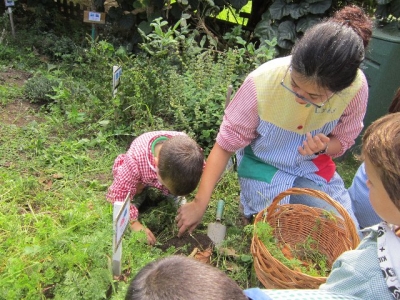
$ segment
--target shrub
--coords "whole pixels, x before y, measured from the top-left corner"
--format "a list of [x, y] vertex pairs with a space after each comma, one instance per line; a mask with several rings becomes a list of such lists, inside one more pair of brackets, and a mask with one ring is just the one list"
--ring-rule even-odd
[[58, 84], [58, 80], [54, 77], [50, 75], [46, 75], [38, 74], [31, 78], [27, 81], [24, 87], [24, 95], [30, 102], [35, 103], [48, 103], [52, 102], [51, 96], [55, 95], [54, 89]]

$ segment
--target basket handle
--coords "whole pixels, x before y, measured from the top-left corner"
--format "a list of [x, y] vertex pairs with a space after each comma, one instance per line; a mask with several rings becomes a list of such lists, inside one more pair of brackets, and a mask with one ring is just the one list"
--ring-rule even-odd
[[335, 208], [339, 212], [346, 224], [350, 231], [350, 235], [352, 239], [353, 249], [357, 247], [360, 241], [356, 228], [352, 219], [349, 214], [340, 203], [334, 200], [326, 193], [321, 191], [308, 188], [291, 188], [283, 192], [282, 192], [275, 197], [270, 206], [266, 208], [267, 212], [267, 219], [269, 219], [274, 211], [281, 200], [287, 196], [301, 194], [303, 194], [318, 198], [323, 200]]

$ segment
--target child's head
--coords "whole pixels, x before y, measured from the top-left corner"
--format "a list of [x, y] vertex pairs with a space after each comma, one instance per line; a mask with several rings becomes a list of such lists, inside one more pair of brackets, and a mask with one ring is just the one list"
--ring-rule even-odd
[[377, 120], [370, 125], [365, 132], [363, 139], [362, 153], [365, 159], [365, 167], [368, 178], [367, 185], [369, 189], [369, 195], [371, 204], [378, 215], [384, 220], [392, 224], [400, 225], [400, 112], [387, 115]]
[[163, 183], [173, 195], [183, 196], [192, 192], [197, 186], [200, 180], [203, 171], [204, 159], [203, 151], [195, 141], [189, 137], [184, 135], [179, 135], [170, 138], [162, 144], [162, 147], [158, 155], [158, 160], [157, 165], [158, 169], [158, 173]]
[[126, 295], [126, 300], [169, 300], [176, 299], [207, 300], [236, 300], [247, 299], [242, 290], [235, 282], [219, 269], [207, 264], [188, 257], [176, 255], [154, 261], [143, 267], [131, 282]]

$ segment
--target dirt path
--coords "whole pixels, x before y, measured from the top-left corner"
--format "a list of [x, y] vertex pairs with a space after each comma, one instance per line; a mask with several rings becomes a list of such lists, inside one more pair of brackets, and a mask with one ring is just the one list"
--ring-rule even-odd
[[[40, 107], [39, 105], [29, 103], [29, 102], [23, 99], [17, 99], [12, 102], [9, 102], [9, 99], [1, 99], [1, 103], [8, 103], [4, 105], [0, 105], [0, 119], [3, 124], [14, 125], [22, 127], [31, 122], [34, 121], [40, 122], [42, 120], [36, 115]], [[0, 71], [0, 86], [7, 88], [22, 88], [25, 83], [31, 76], [29, 73], [12, 69], [8, 69]]]

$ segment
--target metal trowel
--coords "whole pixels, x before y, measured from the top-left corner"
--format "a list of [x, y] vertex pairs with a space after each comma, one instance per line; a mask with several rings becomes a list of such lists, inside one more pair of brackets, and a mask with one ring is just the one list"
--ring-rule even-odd
[[208, 229], [207, 233], [208, 237], [212, 240], [216, 247], [219, 247], [224, 239], [226, 234], [226, 226], [222, 224], [221, 223], [224, 207], [224, 200], [219, 200], [217, 206], [216, 218], [216, 222], [210, 223], [208, 225]]

